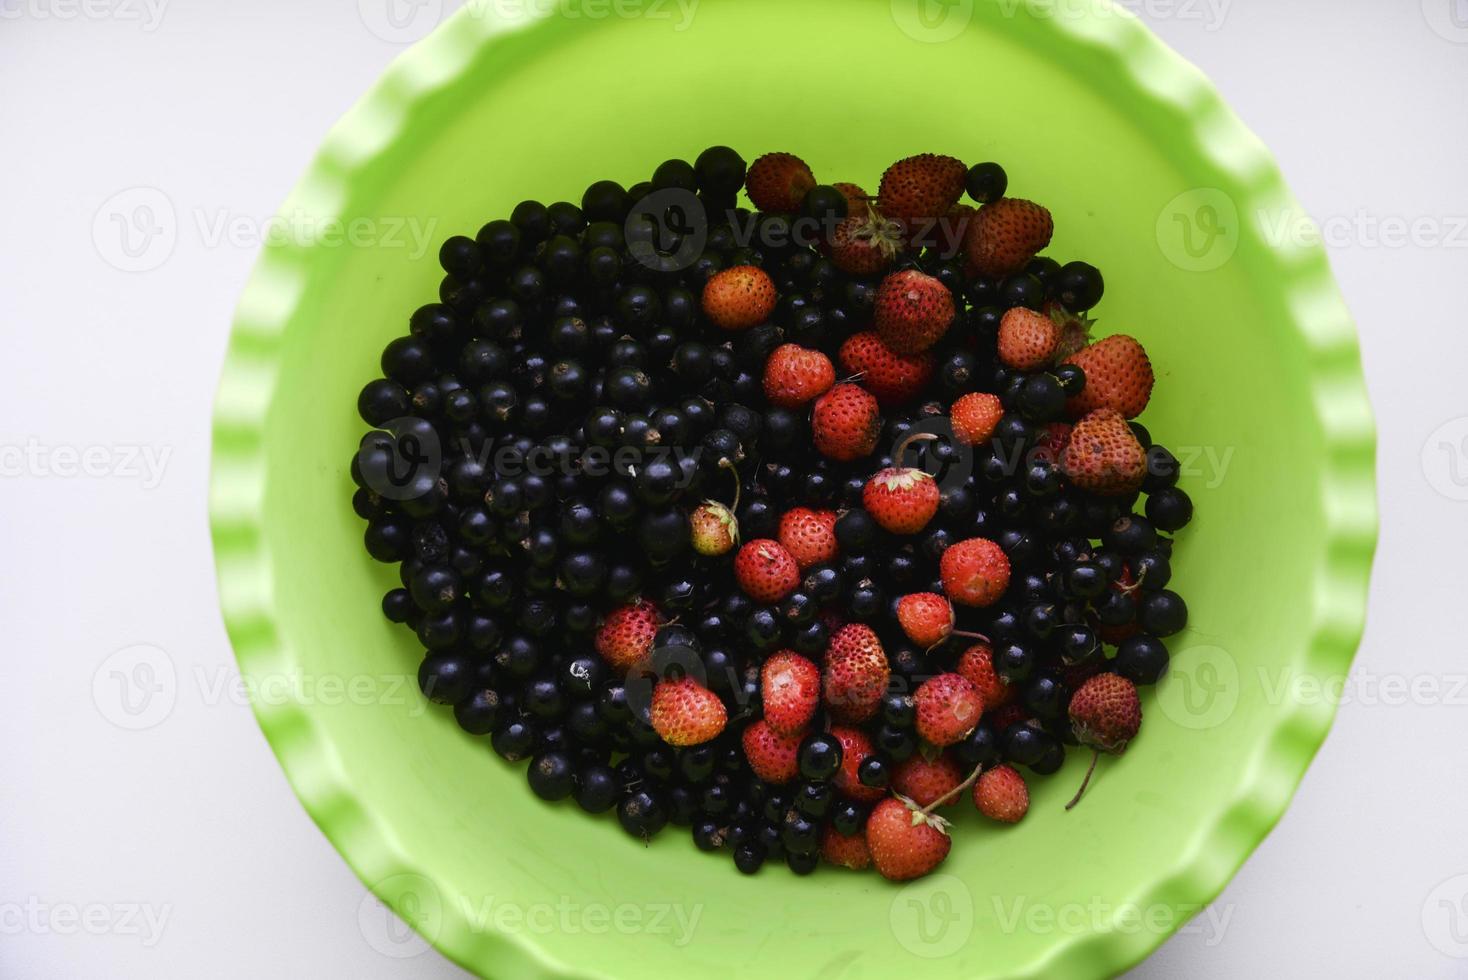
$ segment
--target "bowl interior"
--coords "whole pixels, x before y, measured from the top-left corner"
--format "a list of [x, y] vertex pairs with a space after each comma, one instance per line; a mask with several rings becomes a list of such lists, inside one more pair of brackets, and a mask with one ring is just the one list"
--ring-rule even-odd
[[[372, 243], [287, 245], [260, 270], [303, 270], [252, 285], [241, 321], [277, 301], [291, 304], [269, 351], [237, 336], [232, 359], [275, 375], [260, 441], [263, 563], [247, 571], [256, 613], [230, 619], [247, 674], [359, 679], [382, 697], [297, 697], [267, 730], [308, 806], [360, 873], [429, 937], [470, 968], [502, 977], [546, 971], [623, 977], [698, 973], [868, 976], [932, 962], [954, 976], [1103, 975], [1136, 961], [1215, 893], [1276, 817], [1329, 719], [1277, 697], [1279, 679], [1320, 669], [1313, 641], [1329, 561], [1328, 439], [1314, 394], [1312, 357], [1278, 254], [1227, 212], [1246, 199], [1192, 139], [1188, 109], [1142, 93], [1138, 76], [1168, 70], [1206, 94], [1206, 87], [1121, 13], [1036, 16], [1019, 4], [952, 6], [971, 21], [957, 36], [904, 0], [704, 0], [691, 9], [645, 2], [642, 16], [562, 17], [508, 31], [488, 12], [462, 16], [406, 58], [333, 140], [294, 205], [371, 222]], [[749, 880], [672, 829], [644, 848], [607, 819], [536, 801], [523, 777], [415, 692], [376, 680], [413, 675], [422, 652], [406, 631], [383, 622], [376, 604], [397, 576], [364, 556], [346, 465], [363, 430], [353, 405], [388, 339], [405, 332], [409, 311], [437, 297], [437, 242], [507, 213], [521, 198], [572, 199], [599, 177], [635, 183], [668, 156], [690, 157], [713, 142], [735, 145], [748, 158], [779, 148], [803, 154], [821, 178], [874, 186], [886, 163], [918, 150], [1004, 162], [1014, 195], [1043, 201], [1057, 217], [1051, 256], [1093, 261], [1107, 277], [1098, 330], [1138, 335], [1158, 367], [1158, 389], [1143, 422], [1181, 457], [1199, 517], [1179, 541], [1174, 577], [1192, 612], [1191, 628], [1171, 642], [1179, 669], [1143, 701], [1147, 725], [1124, 759], [1105, 761], [1081, 808], [1063, 811], [1087, 761], [1078, 751], [1055, 777], [1032, 780], [1033, 808], [1021, 826], [1000, 829], [964, 812], [943, 874], [902, 890], [871, 875], [826, 870], [802, 880], [774, 867]], [[1225, 118], [1214, 154], [1259, 152]], [[234, 388], [227, 374], [220, 437], [227, 451]], [[233, 576], [228, 521], [220, 526], [221, 576]], [[1338, 648], [1350, 657], [1352, 607]], [[1265, 190], [1278, 179], [1263, 158]], [[1299, 743], [1281, 762], [1280, 742]]]

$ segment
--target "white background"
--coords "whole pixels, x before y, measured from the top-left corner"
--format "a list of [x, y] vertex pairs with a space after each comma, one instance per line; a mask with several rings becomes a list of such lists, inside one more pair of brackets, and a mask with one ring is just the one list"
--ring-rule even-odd
[[[385, 0], [151, 0], [0, 0], [0, 371], [0, 447], [31, 447], [29, 457], [4, 456], [1, 603], [7, 628], [0, 712], [0, 977], [292, 977], [431, 978], [463, 975], [431, 950], [391, 942], [380, 912], [297, 804], [236, 688], [232, 656], [217, 613], [205, 511], [210, 406], [233, 304], [253, 260], [260, 228], [298, 178], [324, 131], [441, 9], [426, 0], [400, 30], [384, 18]], [[1468, 928], [1468, 792], [1464, 639], [1453, 618], [1463, 607], [1468, 546], [1468, 322], [1468, 116], [1468, 2], [1446, 0], [1217, 0], [1128, 3], [1209, 76], [1274, 152], [1305, 208], [1325, 227], [1335, 271], [1357, 321], [1380, 432], [1381, 537], [1366, 635], [1334, 729], [1283, 820], [1220, 897], [1213, 922], [1172, 938], [1135, 976], [1454, 977], [1467, 969]], [[125, 730], [106, 667], [173, 664], [171, 710], [142, 731]], [[114, 213], [145, 220], [160, 191], [178, 218], [172, 252], [148, 271], [125, 273]], [[89, 450], [94, 476], [67, 475], [70, 451]], [[1383, 680], [1414, 685], [1404, 704], [1382, 696]], [[1416, 223], [1413, 243], [1389, 240], [1391, 223]]]

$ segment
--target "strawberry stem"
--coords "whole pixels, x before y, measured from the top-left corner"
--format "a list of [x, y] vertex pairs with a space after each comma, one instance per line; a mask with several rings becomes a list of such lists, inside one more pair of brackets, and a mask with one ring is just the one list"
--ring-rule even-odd
[[1082, 783], [1075, 795], [1065, 806], [1067, 812], [1077, 805], [1086, 789], [1093, 774], [1100, 754], [1099, 750], [1093, 749], [1093, 756]]
[[962, 782], [919, 811], [922, 815], [927, 816], [936, 808], [945, 804], [970, 787], [976, 782], [983, 769], [983, 765], [981, 762]]
[[988, 636], [977, 632], [954, 630], [948, 635], [974, 639], [987, 644], [993, 643]]
[[734, 480], [735, 485], [733, 499], [729, 509], [731, 513], [736, 512], [739, 504], [742, 487], [742, 483], [734, 463], [726, 457], [720, 459], [718, 466], [721, 469], [727, 469], [731, 474]]
[[908, 446], [914, 442], [928, 442], [938, 438], [937, 434], [925, 432], [918, 432], [910, 434], [899, 443], [893, 454], [893, 465], [900, 465]]

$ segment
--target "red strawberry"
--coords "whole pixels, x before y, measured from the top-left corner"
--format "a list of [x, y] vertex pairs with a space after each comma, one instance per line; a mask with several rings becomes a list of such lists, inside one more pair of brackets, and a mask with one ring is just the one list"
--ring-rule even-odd
[[1146, 454], [1124, 417], [1113, 409], [1099, 409], [1084, 416], [1073, 426], [1069, 441], [1060, 459], [1062, 472], [1078, 487], [1105, 496], [1121, 496], [1139, 489], [1146, 474]]
[[796, 589], [799, 583], [799, 569], [794, 559], [778, 541], [767, 539], [758, 539], [742, 545], [734, 561], [734, 572], [741, 589], [752, 598], [764, 604], [772, 604], [780, 601]]
[[989, 441], [1004, 412], [1000, 399], [993, 394], [974, 392], [962, 396], [953, 402], [950, 408], [950, 420], [956, 441], [968, 445], [975, 445]]
[[904, 270], [888, 276], [880, 285], [874, 303], [874, 321], [876, 331], [887, 346], [896, 353], [911, 354], [926, 350], [931, 347], [946, 334], [955, 317], [955, 306], [952, 294], [938, 279], [915, 270]]
[[792, 781], [798, 774], [798, 752], [801, 736], [787, 737], [779, 735], [763, 720], [757, 720], [746, 727], [741, 738], [743, 750], [752, 770], [758, 778], [768, 783], [779, 785]]
[[833, 718], [843, 722], [863, 722], [875, 715], [890, 678], [890, 667], [881, 643], [871, 628], [863, 624], [853, 623], [845, 625], [833, 635], [826, 651], [823, 681], [823, 700]]
[[1022, 371], [1033, 371], [1049, 365], [1055, 356], [1060, 337], [1060, 329], [1051, 318], [1042, 313], [1020, 307], [1013, 307], [1004, 314], [999, 327], [997, 347], [999, 359], [1008, 367]]
[[835, 381], [835, 369], [828, 357], [819, 351], [808, 349], [788, 342], [776, 348], [766, 361], [763, 380], [764, 392], [771, 403], [787, 408], [797, 408], [815, 399], [831, 388]]
[[970, 682], [980, 695], [986, 710], [998, 709], [1008, 704], [1013, 696], [1012, 690], [994, 671], [992, 647], [986, 643], [978, 643], [964, 650], [956, 666], [957, 672]]
[[1071, 355], [1065, 362], [1079, 366], [1085, 374], [1085, 384], [1081, 392], [1067, 400], [1067, 409], [1074, 418], [1102, 408], [1113, 409], [1126, 418], [1134, 418], [1142, 413], [1148, 403], [1155, 379], [1153, 370], [1142, 344], [1126, 334], [1117, 334], [1105, 338]]
[[599, 655], [620, 674], [643, 662], [651, 650], [655, 635], [662, 621], [655, 607], [646, 601], [638, 600], [616, 608], [607, 614], [594, 639], [594, 647]]
[[906, 595], [899, 599], [896, 612], [899, 624], [907, 636], [912, 642], [925, 649], [933, 647], [948, 637], [954, 629], [954, 612], [948, 600], [937, 593], [924, 592]]
[[838, 549], [834, 530], [836, 519], [835, 511], [796, 507], [786, 512], [781, 518], [778, 534], [779, 541], [796, 561], [802, 570], [814, 565], [830, 561], [836, 557]]
[[1070, 810], [1079, 802], [1089, 783], [1101, 752], [1120, 756], [1140, 729], [1141, 709], [1136, 687], [1133, 682], [1117, 674], [1108, 672], [1095, 675], [1081, 685], [1071, 697], [1068, 712], [1074, 734], [1079, 742], [1093, 749], [1093, 757], [1081, 786], [1065, 809]]
[[868, 193], [859, 185], [849, 182], [836, 182], [832, 186], [844, 195], [847, 200], [849, 213], [856, 213], [859, 209], [869, 206], [870, 202]]
[[823, 834], [821, 844], [821, 855], [828, 863], [854, 870], [863, 870], [871, 865], [871, 855], [864, 834], [843, 835], [828, 826]]
[[878, 472], [867, 481], [863, 491], [863, 506], [880, 526], [891, 532], [901, 534], [915, 534], [924, 529], [937, 512], [941, 494], [932, 476], [922, 470], [909, 467], [892, 467]]
[[887, 169], [881, 178], [878, 194], [878, 207], [886, 215], [903, 221], [910, 226], [916, 218], [939, 218], [947, 215], [963, 194], [968, 168], [962, 161], [952, 157], [925, 153], [900, 160]]
[[1016, 823], [1023, 818], [1028, 809], [1029, 799], [1027, 788], [1023, 778], [1014, 768], [1001, 764], [983, 772], [973, 787], [973, 800], [980, 813], [989, 818], [1004, 823]]
[[[963, 782], [963, 774], [958, 765], [945, 754], [939, 754], [928, 760], [920, 753], [915, 753], [897, 766], [892, 775], [892, 790], [913, 800], [921, 806], [928, 806], [947, 795]], [[941, 805], [950, 807], [957, 802], [956, 796]]]
[[863, 277], [875, 275], [884, 271], [892, 265], [902, 245], [900, 225], [863, 204], [859, 209], [853, 208], [850, 215], [838, 223], [832, 232], [830, 242], [830, 258], [838, 268], [850, 275]]
[[1060, 422], [1047, 423], [1037, 439], [1031, 455], [1034, 461], [1046, 461], [1057, 463], [1069, 442], [1072, 425]]
[[911, 400], [921, 393], [932, 377], [935, 361], [934, 353], [927, 351], [905, 355], [896, 353], [886, 346], [873, 330], [852, 335], [843, 343], [838, 353], [838, 361], [846, 374], [860, 376], [863, 386], [873, 394], [881, 405], [898, 405]]
[[992, 605], [1001, 598], [1008, 586], [1010, 575], [1010, 565], [1002, 549], [995, 542], [982, 538], [972, 538], [954, 544], [946, 549], [940, 559], [940, 573], [945, 594], [955, 604], [984, 607]]
[[935, 815], [922, 813], [911, 801], [889, 798], [876, 805], [867, 821], [865, 836], [875, 866], [883, 877], [895, 881], [909, 880], [928, 874], [945, 859], [951, 847], [951, 840], [946, 831], [947, 822]]
[[784, 737], [798, 736], [807, 726], [819, 706], [821, 689], [820, 671], [815, 664], [806, 658], [789, 650], [782, 650], [768, 657], [761, 670], [761, 695], [764, 719], [773, 731]]
[[955, 744], [975, 728], [984, 709], [984, 702], [978, 691], [967, 679], [956, 673], [943, 673], [924, 681], [914, 693], [917, 715], [916, 729], [919, 735], [928, 742], [939, 747]]
[[1141, 707], [1134, 682], [1114, 673], [1102, 673], [1090, 678], [1072, 696], [1068, 710], [1075, 735], [1080, 742], [1108, 754], [1121, 754], [1138, 731], [1141, 721]]
[[791, 212], [798, 210], [807, 192], [816, 185], [816, 180], [809, 166], [797, 156], [787, 153], [777, 152], [763, 155], [755, 160], [746, 173], [746, 191], [757, 209], [762, 211]]
[[708, 557], [716, 557], [727, 553], [737, 546], [739, 538], [738, 523], [733, 513], [724, 505], [715, 501], [706, 501], [690, 512], [691, 542], [696, 553]]
[[1006, 197], [982, 206], [970, 223], [965, 238], [965, 250], [968, 271], [992, 278], [1002, 278], [1019, 270], [1049, 244], [1053, 231], [1053, 222], [1049, 211], [1042, 206], [1023, 199]]
[[858, 774], [861, 763], [875, 752], [872, 743], [865, 732], [857, 728], [833, 724], [829, 732], [840, 741], [843, 750], [841, 767], [832, 780], [837, 790], [847, 798], [861, 802], [874, 802], [887, 794], [884, 789], [865, 786], [860, 782]]
[[655, 685], [651, 701], [651, 725], [663, 741], [675, 747], [698, 745], [712, 740], [722, 732], [727, 721], [727, 711], [719, 697], [688, 676], [675, 680], [662, 680]]
[[745, 265], [721, 270], [709, 279], [702, 294], [702, 308], [706, 316], [717, 326], [726, 330], [743, 330], [766, 322], [776, 305], [777, 295], [773, 281], [761, 268]]
[[875, 447], [881, 431], [881, 419], [876, 398], [858, 385], [840, 382], [816, 400], [813, 410], [811, 432], [816, 449], [824, 456], [842, 462], [854, 461], [870, 454]]

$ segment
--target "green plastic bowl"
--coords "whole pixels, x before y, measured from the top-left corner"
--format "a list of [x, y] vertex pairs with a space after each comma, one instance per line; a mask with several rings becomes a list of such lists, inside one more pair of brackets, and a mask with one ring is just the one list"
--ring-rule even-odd
[[[266, 247], [239, 306], [216, 406], [211, 513], [224, 617], [262, 727], [307, 810], [363, 880], [452, 960], [489, 977], [841, 976], [1096, 977], [1132, 966], [1214, 896], [1280, 816], [1333, 717], [1329, 700], [1282, 696], [1300, 678], [1343, 676], [1359, 639], [1374, 535], [1373, 432], [1352, 325], [1319, 247], [1270, 240], [1278, 216], [1300, 214], [1270, 158], [1203, 79], [1129, 15], [1098, 2], [851, 0], [701, 0], [687, 23], [672, 3], [583, 0], [545, 16], [497, 21], [493, 2], [464, 11], [405, 54], [330, 135], [281, 214], [295, 233]], [[363, 430], [354, 399], [411, 310], [437, 296], [436, 244], [528, 199], [575, 198], [595, 178], [636, 182], [660, 162], [713, 144], [801, 153], [824, 179], [874, 184], [886, 163], [919, 150], [1004, 162], [1015, 194], [1045, 202], [1057, 217], [1052, 255], [1095, 261], [1108, 280], [1099, 331], [1126, 330], [1144, 341], [1160, 373], [1146, 425], [1181, 453], [1199, 515], [1179, 546], [1174, 579], [1191, 604], [1192, 627], [1172, 640], [1174, 671], [1144, 699], [1144, 732], [1121, 760], [1106, 760], [1080, 808], [1063, 811], [1087, 760], [1078, 751], [1054, 778], [1034, 779], [1031, 814], [1013, 829], [962, 817], [942, 873], [905, 888], [835, 869], [802, 880], [775, 866], [750, 879], [672, 830], [644, 848], [608, 820], [541, 803], [483, 741], [461, 733], [446, 709], [425, 710], [412, 682], [422, 651], [377, 611], [396, 571], [365, 559], [346, 465]]]

